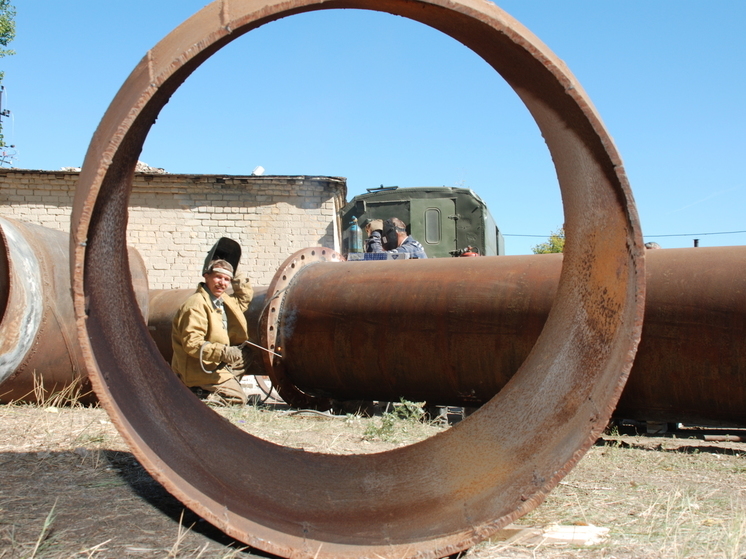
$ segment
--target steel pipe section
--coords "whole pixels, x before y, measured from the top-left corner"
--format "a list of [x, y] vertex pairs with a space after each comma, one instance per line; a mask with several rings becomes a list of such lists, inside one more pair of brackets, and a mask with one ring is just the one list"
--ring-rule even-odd
[[[78, 182], [72, 219], [71, 270], [78, 335], [94, 390], [138, 459], [170, 492], [204, 518], [248, 545], [285, 557], [443, 557], [468, 547], [538, 505], [595, 441], [612, 412], [628, 374], [640, 336], [644, 299], [643, 245], [638, 218], [620, 157], [587, 96], [562, 62], [524, 27], [491, 3], [478, 0], [225, 0], [208, 5], [149, 51], [118, 92], [94, 135]], [[545, 327], [527, 360], [501, 392], [471, 417], [449, 431], [412, 446], [374, 455], [332, 456], [282, 447], [247, 435], [203, 406], [168, 368], [135, 310], [124, 250], [128, 200], [136, 162], [150, 127], [170, 96], [201, 63], [237, 37], [268, 22], [302, 12], [335, 8], [361, 8], [404, 16], [440, 30], [480, 54], [512, 86], [533, 115], [555, 163], [565, 211], [567, 248], [556, 300]]]
[[615, 412], [616, 417], [675, 423], [746, 426], [746, 277], [742, 272], [746, 267], [746, 246], [649, 250], [646, 256], [647, 293], [642, 337], [630, 376]]
[[173, 348], [171, 338], [173, 320], [178, 310], [188, 297], [194, 293], [195, 289], [150, 290], [148, 325], [149, 333], [155, 342], [160, 353], [167, 363], [170, 363], [173, 355]]
[[[268, 358], [267, 369], [280, 394], [296, 405], [327, 407], [330, 399], [398, 401], [399, 397], [441, 405], [482, 406], [500, 391], [520, 367], [540, 335], [554, 301], [562, 267], [562, 254], [428, 260], [424, 261], [352, 262], [301, 267], [311, 249], [297, 252], [277, 274], [270, 308], [274, 321], [263, 326], [265, 343], [281, 347], [283, 359]], [[746, 246], [652, 250], [646, 256], [647, 293], [642, 337], [630, 375], [614, 414], [617, 418], [703, 425], [746, 425], [746, 275]], [[369, 284], [372, 277], [378, 287], [371, 297]]]
[[538, 340], [555, 299], [562, 267], [562, 254], [390, 261], [315, 263], [308, 248], [294, 254], [277, 273], [269, 291], [270, 305], [261, 329], [266, 347], [280, 347], [281, 359], [268, 354], [266, 368], [279, 394], [290, 404], [300, 407], [329, 407], [331, 399], [397, 401], [401, 398], [436, 405], [482, 406], [495, 396], [519, 369]]
[[[0, 217], [0, 402], [20, 401], [35, 402], [49, 398], [54, 393], [66, 393], [70, 398], [81, 403], [91, 403], [96, 399], [88, 380], [78, 342], [70, 288], [69, 263], [70, 234], [40, 226]], [[131, 248], [129, 256], [134, 273], [134, 288], [138, 298], [138, 306], [143, 314], [147, 314], [147, 276], [142, 258]]]

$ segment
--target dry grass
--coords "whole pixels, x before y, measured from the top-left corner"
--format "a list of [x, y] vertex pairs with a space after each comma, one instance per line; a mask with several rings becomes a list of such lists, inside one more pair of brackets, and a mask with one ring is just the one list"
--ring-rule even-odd
[[43, 375], [37, 371], [33, 371], [34, 384], [33, 393], [38, 406], [46, 408], [51, 407], [69, 407], [73, 408], [81, 406], [80, 402], [82, 398], [89, 396], [92, 392], [84, 391], [83, 386], [80, 376], [69, 383], [61, 390], [55, 390], [51, 391], [44, 388]]
[[443, 422], [426, 420], [420, 403], [403, 402], [392, 406], [373, 417], [365, 417], [357, 414], [335, 415], [305, 410], [290, 410], [284, 407], [258, 406], [215, 408], [217, 412], [242, 429], [256, 436], [284, 446], [329, 454], [361, 454], [379, 452], [414, 443], [429, 437], [448, 427]]
[[[253, 557], [241, 544], [222, 536], [166, 494], [136, 463], [103, 410], [98, 408], [19, 405], [0, 406], [0, 559], [41, 558], [169, 557], [175, 559]], [[592, 449], [536, 510], [519, 520], [519, 526], [592, 525], [610, 529], [603, 542], [590, 546], [551, 543], [540, 538], [486, 541], [464, 554], [477, 559], [514, 558], [705, 558], [744, 559], [746, 551], [746, 444], [628, 436], [607, 438]], [[420, 440], [448, 427], [438, 423], [422, 422], [412, 410], [369, 418], [357, 415], [335, 416], [250, 406], [243, 408], [215, 408], [216, 412], [253, 434], [287, 446], [326, 453], [355, 453], [378, 452]]]
[[591, 449], [576, 467], [547, 498], [543, 505], [519, 520], [521, 525], [548, 526], [553, 524], [602, 526], [610, 529], [608, 537], [600, 544], [589, 546], [550, 545], [540, 541], [527, 545], [490, 542], [480, 544], [466, 556], [478, 558], [506, 557], [557, 558], [708, 558], [741, 559], [746, 556], [746, 457], [744, 445], [701, 445], [697, 440], [651, 439], [644, 437], [617, 437]]

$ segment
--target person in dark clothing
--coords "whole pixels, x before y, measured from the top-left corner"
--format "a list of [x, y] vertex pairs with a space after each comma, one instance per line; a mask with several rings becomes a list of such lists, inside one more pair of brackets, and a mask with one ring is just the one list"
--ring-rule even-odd
[[382, 243], [382, 237], [383, 221], [379, 219], [368, 221], [365, 227], [367, 237], [365, 241], [365, 253], [378, 253], [383, 252]]
[[408, 253], [410, 258], [421, 259], [427, 258], [424, 248], [421, 244], [410, 235], [407, 234], [405, 224], [399, 219], [394, 217], [388, 219], [383, 223], [382, 236], [385, 252], [394, 253]]

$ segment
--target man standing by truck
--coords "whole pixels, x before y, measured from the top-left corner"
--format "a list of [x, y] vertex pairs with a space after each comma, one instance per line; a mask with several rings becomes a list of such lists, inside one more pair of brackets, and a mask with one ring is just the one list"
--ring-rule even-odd
[[382, 237], [383, 221], [379, 219], [369, 220], [365, 226], [365, 230], [367, 237], [364, 244], [364, 249], [366, 253], [379, 253], [383, 252]]
[[410, 235], [407, 234], [405, 225], [399, 218], [393, 217], [383, 222], [383, 243], [385, 252], [396, 253], [406, 253], [410, 254], [410, 258], [419, 259], [427, 258], [424, 248], [421, 244]]

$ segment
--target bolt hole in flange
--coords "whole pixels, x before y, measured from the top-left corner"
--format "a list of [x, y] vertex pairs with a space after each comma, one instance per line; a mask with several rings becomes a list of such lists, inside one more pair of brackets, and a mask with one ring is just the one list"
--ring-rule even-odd
[[[249, 545], [284, 557], [442, 557], [466, 548], [537, 505], [591, 445], [613, 410], [629, 371], [640, 335], [644, 294], [642, 237], [629, 186], [615, 146], [585, 93], [560, 60], [520, 24], [491, 3], [474, 0], [222, 0], [206, 6], [156, 45], [130, 75], [106, 112], [89, 147], [77, 187], [72, 219], [71, 269], [78, 336], [95, 392], [139, 460], [170, 492], [210, 522]], [[195, 400], [163, 362], [137, 310], [127, 273], [126, 240], [127, 205], [137, 159], [153, 122], [171, 95], [199, 65], [232, 40], [268, 22], [298, 13], [331, 8], [371, 9], [410, 18], [441, 31], [469, 47], [497, 71], [518, 94], [538, 124], [555, 163], [564, 206], [567, 243], [558, 296], [545, 327], [530, 356], [510, 382], [493, 400], [455, 428], [409, 447], [367, 456], [336, 456], [301, 452], [264, 441], [238, 430]]]

